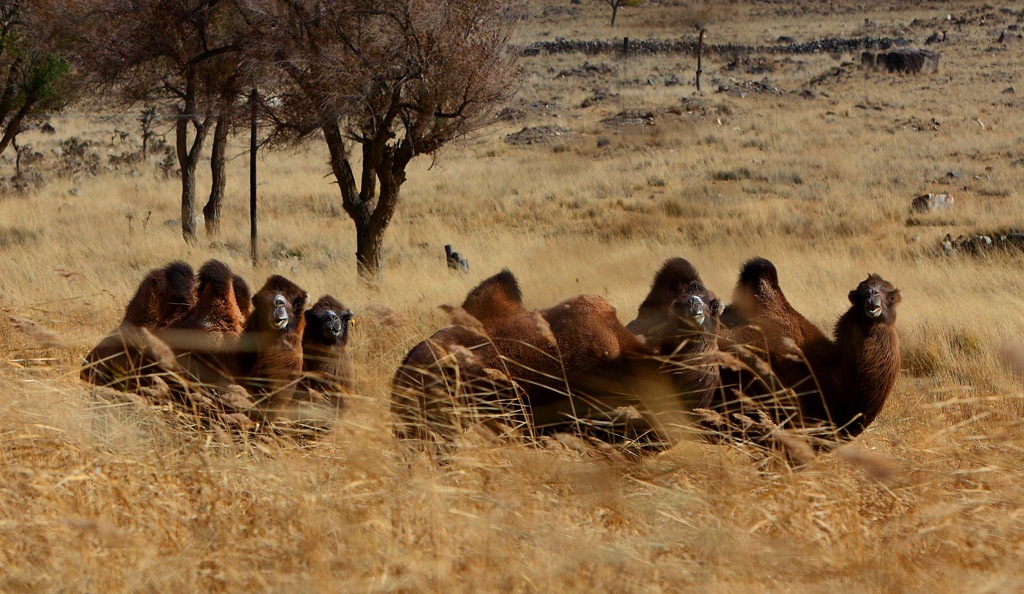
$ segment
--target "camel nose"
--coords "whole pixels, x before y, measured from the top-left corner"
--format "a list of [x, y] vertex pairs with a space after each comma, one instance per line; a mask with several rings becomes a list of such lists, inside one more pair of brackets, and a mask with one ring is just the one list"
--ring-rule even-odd
[[696, 296], [692, 296], [688, 298], [686, 305], [687, 305], [687, 312], [692, 316], [696, 316], [702, 314], [704, 310], [704, 302], [700, 297]]
[[705, 305], [703, 300], [698, 296], [690, 296], [684, 300], [680, 299], [673, 302], [670, 309], [674, 315], [681, 317], [695, 318], [703, 315], [705, 310]]

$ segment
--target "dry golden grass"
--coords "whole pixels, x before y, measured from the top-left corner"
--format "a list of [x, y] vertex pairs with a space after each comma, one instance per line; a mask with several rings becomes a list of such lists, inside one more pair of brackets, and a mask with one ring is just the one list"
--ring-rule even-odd
[[[686, 57], [589, 57], [612, 68], [600, 81], [555, 75], [589, 59], [579, 55], [531, 57], [521, 102], [553, 101], [552, 110], [526, 109], [524, 122], [497, 125], [430, 160], [415, 161], [387, 242], [386, 274], [376, 291], [355, 281], [354, 234], [330, 182], [323, 146], [264, 154], [261, 164], [262, 264], [253, 270], [247, 262], [246, 161], [240, 140], [231, 165], [223, 237], [186, 247], [176, 226], [178, 185], [145, 165], [78, 179], [56, 176], [37, 191], [0, 198], [0, 591], [681, 591], [1008, 591], [1024, 587], [1024, 455], [1022, 379], [1005, 363], [1024, 341], [1024, 285], [1020, 256], [942, 257], [933, 252], [944, 234], [1022, 225], [1024, 204], [1019, 191], [1020, 100], [1002, 89], [1021, 86], [1020, 48], [988, 51], [1000, 29], [1017, 17], [965, 25], [962, 40], [944, 45], [940, 73], [916, 78], [867, 73], [854, 66], [814, 87], [808, 81], [857, 56], [769, 56], [775, 71], [760, 76], [727, 70], [724, 56], [706, 64], [708, 88], [766, 77], [787, 94], [705, 94], [709, 115], [671, 114], [693, 87], [637, 84], [633, 80], [673, 72], [689, 82], [692, 66]], [[793, 471], [780, 459], [733, 447], [686, 442], [656, 457], [631, 462], [561, 446], [532, 450], [467, 435], [449, 467], [402, 459], [388, 429], [388, 383], [404, 352], [447, 320], [437, 305], [458, 302], [476, 282], [505, 266], [517, 273], [531, 308], [583, 292], [604, 295], [628, 322], [662, 259], [678, 255], [691, 259], [714, 290], [727, 299], [740, 263], [757, 254], [775, 261], [790, 301], [816, 323], [828, 328], [846, 307], [846, 293], [869, 272], [879, 272], [904, 292], [899, 318], [905, 368], [879, 419], [847, 449], [822, 455], [809, 468]], [[353, 349], [363, 389], [336, 431], [312, 447], [224, 445], [171, 423], [158, 409], [106, 401], [76, 379], [82, 356], [113, 326], [144, 271], [178, 257], [197, 265], [212, 256], [226, 261], [257, 287], [268, 274], [285, 273], [316, 297], [329, 291], [357, 312]], [[968, 13], [964, 5], [861, 13], [838, 1], [844, 13], [780, 16], [770, 4], [735, 5], [735, 19], [712, 27], [712, 40], [766, 43], [783, 34], [802, 40], [839, 34], [888, 33], [913, 21]], [[613, 32], [599, 3], [580, 4], [576, 15], [540, 16], [540, 9], [568, 4], [537, 1], [538, 15], [522, 32], [523, 41], [564, 37], [675, 37], [668, 4], [623, 10]], [[55, 119], [59, 139], [78, 134], [110, 150], [110, 129], [134, 124], [83, 116]], [[551, 145], [512, 147], [501, 139], [523, 125], [561, 124], [578, 135]], [[910, 198], [924, 191], [953, 192], [954, 209], [908, 222]], [[609, 127], [599, 121], [625, 108], [657, 111], [655, 126]], [[447, 273], [441, 247], [448, 242], [470, 258], [471, 275]], [[597, 84], [619, 95], [593, 107], [578, 107]], [[20, 140], [47, 154], [57, 140], [30, 133]], [[932, 29], [918, 26], [903, 33], [921, 42]], [[813, 88], [813, 100], [795, 94]]]

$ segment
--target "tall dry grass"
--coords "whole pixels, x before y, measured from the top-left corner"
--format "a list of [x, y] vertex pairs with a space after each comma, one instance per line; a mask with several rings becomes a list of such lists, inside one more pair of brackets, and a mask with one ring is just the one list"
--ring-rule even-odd
[[[178, 185], [147, 166], [76, 178], [54, 176], [39, 190], [0, 199], [0, 591], [377, 591], [658, 591], [701, 590], [1001, 591], [1021, 588], [1020, 556], [1024, 545], [1021, 384], [1001, 355], [1024, 342], [1024, 282], [1019, 255], [940, 257], [937, 242], [945, 234], [1021, 225], [1019, 140], [1024, 134], [1017, 97], [1002, 90], [1021, 87], [1016, 49], [989, 51], [998, 23], [966, 25], [962, 40], [944, 46], [939, 74], [904, 79], [852, 67], [816, 86], [810, 80], [856, 57], [796, 56], [765, 76], [726, 70], [725, 58], [708, 60], [708, 87], [767, 77], [786, 94], [706, 94], [707, 116], [673, 112], [693, 88], [636, 84], [634, 80], [675, 71], [687, 81], [692, 66], [680, 57], [600, 58], [612, 71], [597, 81], [555, 75], [588, 59], [584, 56], [532, 57], [522, 99], [526, 120], [495, 126], [430, 160], [415, 160], [388, 240], [384, 278], [376, 290], [356, 282], [353, 229], [340, 208], [321, 145], [261, 157], [261, 265], [248, 266], [244, 155], [231, 162], [223, 237], [186, 247], [176, 226]], [[823, 454], [808, 468], [791, 472], [782, 460], [732, 446], [688, 442], [642, 461], [622, 460], [562, 446], [535, 449], [492, 443], [468, 434], [448, 467], [402, 458], [388, 431], [388, 383], [405, 351], [447, 321], [437, 305], [459, 301], [477, 281], [506, 266], [518, 274], [529, 307], [543, 307], [578, 292], [601, 294], [629, 321], [662, 259], [681, 255], [693, 260], [712, 289], [727, 299], [740, 263], [755, 254], [773, 259], [792, 304], [827, 329], [847, 306], [845, 294], [870, 272], [878, 272], [904, 291], [898, 314], [905, 368], [880, 418], [846, 450]], [[122, 309], [146, 270], [180, 257], [198, 265], [211, 256], [224, 260], [256, 286], [270, 273], [283, 273], [316, 296], [330, 292], [355, 310], [358, 322], [351, 347], [363, 387], [335, 432], [308, 447], [256, 444], [229, 446], [171, 423], [159, 408], [108, 402], [76, 379], [82, 355], [119, 321]], [[758, 5], [738, 5], [737, 17], [712, 29], [716, 38], [758, 43], [785, 33], [802, 39], [850, 32], [868, 17], [884, 29], [969, 8], [907, 6], [905, 10], [788, 16]], [[674, 36], [654, 19], [671, 6], [625, 9], [614, 32], [602, 29], [606, 16], [594, 2], [573, 15], [538, 16], [523, 36]], [[512, 147], [501, 139], [523, 125], [558, 124], [578, 133], [550, 145]], [[110, 121], [83, 116], [55, 119], [59, 137], [90, 137], [110, 152]], [[947, 213], [912, 218], [908, 201], [923, 191], [952, 191], [958, 203]], [[610, 127], [600, 121], [626, 108], [656, 111], [655, 126]], [[469, 257], [471, 274], [448, 274], [441, 247], [448, 242]], [[25, 320], [55, 332], [65, 346], [38, 346]], [[593, 107], [578, 107], [597, 84], [619, 95]], [[21, 140], [47, 154], [57, 140], [27, 132]], [[393, 309], [405, 323], [384, 323], [379, 305]], [[557, 105], [545, 111], [527, 105], [541, 99]], [[906, 34], [921, 39], [930, 31], [920, 26]], [[813, 100], [788, 92], [813, 89]]]

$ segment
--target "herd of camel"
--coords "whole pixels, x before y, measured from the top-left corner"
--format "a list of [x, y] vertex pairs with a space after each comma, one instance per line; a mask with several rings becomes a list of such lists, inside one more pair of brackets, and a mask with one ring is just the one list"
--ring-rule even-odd
[[[743, 264], [730, 304], [725, 308], [686, 259], [674, 258], [663, 263], [635, 319], [624, 327], [610, 303], [595, 295], [577, 295], [539, 312], [525, 309], [516, 277], [505, 269], [471, 290], [460, 307], [445, 305], [452, 322], [409, 350], [391, 382], [393, 433], [404, 446], [435, 452], [453, 445], [461, 433], [473, 427], [496, 439], [508, 434], [535, 436], [569, 433], [652, 451], [668, 447], [696, 429], [709, 436], [762, 442], [785, 433], [819, 445], [856, 437], [876, 418], [894, 384], [901, 364], [895, 322], [900, 290], [873, 273], [849, 292], [850, 305], [829, 337], [792, 307], [780, 288], [775, 265], [760, 257]], [[224, 263], [211, 259], [195, 274], [188, 264], [177, 261], [148, 273], [128, 305], [122, 323], [90, 352], [80, 377], [91, 383], [219, 409], [230, 407], [248, 422], [268, 426], [294, 419], [298, 404], [316, 403], [340, 415], [347, 396], [355, 391], [352, 363], [346, 348], [354, 314], [329, 294], [308, 308], [308, 293], [282, 276], [272, 275], [255, 295]]]

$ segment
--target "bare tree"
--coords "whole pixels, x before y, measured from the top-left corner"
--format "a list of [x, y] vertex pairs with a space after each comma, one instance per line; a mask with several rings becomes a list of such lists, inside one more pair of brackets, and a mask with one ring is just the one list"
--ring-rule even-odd
[[514, 54], [509, 48], [509, 37], [524, 13], [522, 0], [238, 0], [250, 29], [249, 38], [261, 40], [249, 53], [249, 66], [275, 82], [277, 95], [264, 103], [276, 141], [300, 142], [321, 131], [329, 152], [331, 170], [340, 189], [343, 208], [354, 222], [356, 233], [356, 259], [361, 278], [373, 281], [381, 271], [384, 233], [395, 212], [408, 163], [417, 156], [434, 154], [443, 145], [493, 121], [493, 107], [511, 96], [520, 77]]
[[637, 6], [642, 4], [643, 0], [600, 0], [611, 7], [612, 13], [610, 26], [614, 27], [615, 22], [618, 10], [620, 6]]
[[0, 137], [0, 155], [11, 144], [25, 120], [35, 114], [59, 109], [69, 100], [71, 89], [69, 63], [59, 48], [61, 41], [60, 35], [50, 25], [47, 14], [52, 5], [44, 0], [0, 0], [0, 125], [3, 131]]
[[679, 19], [682, 25], [695, 31], [698, 36], [698, 43], [696, 53], [697, 62], [695, 76], [695, 84], [697, 92], [701, 90], [702, 61], [704, 41], [708, 26], [715, 16], [715, 7], [714, 0], [690, 0], [681, 7]]
[[[133, 0], [80, 0], [65, 17], [78, 21], [77, 55], [90, 75], [90, 82], [105, 95], [115, 97], [126, 107], [140, 102], [161, 101], [176, 108], [175, 128], [176, 152], [181, 172], [181, 220], [183, 237], [190, 242], [197, 240], [195, 194], [196, 190], [196, 169], [209, 128], [238, 100], [232, 93], [238, 87], [238, 67], [239, 45], [232, 26], [237, 14], [228, 0]], [[214, 179], [218, 179], [217, 166], [223, 167], [223, 148], [227, 130], [226, 123], [215, 130]], [[223, 194], [223, 185], [216, 182], [210, 201], [216, 193]], [[220, 206], [213, 208], [215, 232]]]

